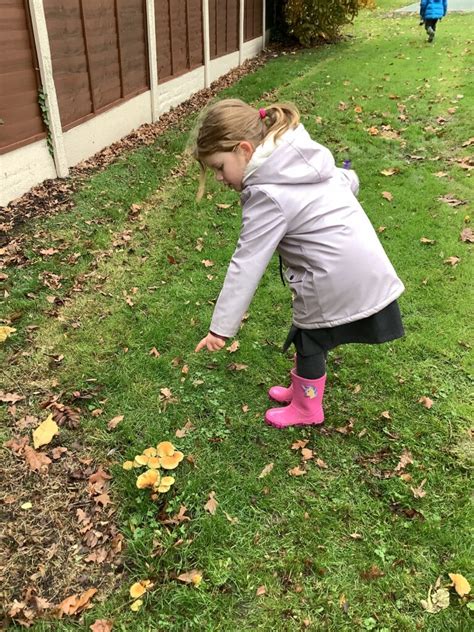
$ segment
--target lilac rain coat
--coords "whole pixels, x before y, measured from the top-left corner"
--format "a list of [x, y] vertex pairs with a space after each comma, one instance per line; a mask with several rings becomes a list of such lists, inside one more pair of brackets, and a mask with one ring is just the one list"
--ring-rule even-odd
[[337, 168], [330, 150], [311, 139], [303, 125], [288, 131], [268, 150], [268, 141], [256, 150], [247, 168], [241, 195], [242, 209], [241, 233], [213, 314], [210, 330], [216, 334], [228, 337], [235, 335], [272, 256], [277, 250], [286, 266], [286, 277], [293, 294], [293, 325], [303, 329], [314, 329], [332, 327], [359, 320], [377, 313], [400, 296], [404, 289], [369, 220], [355, 196], [358, 189], [358, 180], [355, 172]]

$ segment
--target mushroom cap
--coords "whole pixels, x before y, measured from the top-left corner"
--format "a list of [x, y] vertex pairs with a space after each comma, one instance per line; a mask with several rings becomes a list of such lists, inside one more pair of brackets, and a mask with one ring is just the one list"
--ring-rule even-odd
[[171, 476], [165, 476], [161, 478], [161, 485], [164, 485], [169, 487], [175, 483], [175, 478]]
[[149, 457], [148, 460], [147, 466], [152, 469], [158, 469], [160, 466], [160, 458], [156, 456], [151, 456], [153, 457]]
[[152, 447], [150, 447], [143, 450], [143, 454], [149, 457], [155, 457], [157, 456], [157, 452], [156, 448]]
[[163, 457], [168, 456], [172, 456], [175, 451], [175, 447], [172, 443], [168, 441], [160, 442], [157, 446], [157, 450], [158, 456]]
[[138, 463], [138, 466], [143, 466], [148, 464], [148, 460], [149, 458], [147, 455], [143, 454], [138, 454], [140, 455], [136, 455], [134, 460], [137, 465]]
[[149, 469], [138, 477], [136, 483], [137, 488], [142, 489], [149, 487], [151, 487], [157, 483], [160, 477], [158, 471], [154, 469]]
[[183, 460], [184, 456], [182, 452], [176, 451], [173, 455], [169, 456], [163, 456], [160, 461], [162, 468], [169, 470], [174, 469], [178, 466], [179, 463]]
[[122, 466], [124, 470], [128, 470], [126, 471], [133, 469], [134, 465], [134, 462], [132, 461], [125, 461]]
[[170, 487], [171, 486], [161, 485], [156, 490], [160, 493], [165, 493], [169, 491]]
[[143, 604], [143, 600], [139, 599], [137, 599], [131, 604], [130, 609], [134, 612], [136, 612], [140, 609]]
[[146, 587], [144, 586], [142, 582], [136, 582], [131, 586], [130, 591], [130, 595], [133, 599], [137, 599], [143, 595], [146, 591]]

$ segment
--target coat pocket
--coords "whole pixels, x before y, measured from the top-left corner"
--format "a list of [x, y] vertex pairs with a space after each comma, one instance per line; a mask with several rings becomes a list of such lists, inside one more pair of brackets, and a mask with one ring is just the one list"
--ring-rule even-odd
[[304, 286], [307, 275], [307, 271], [303, 269], [286, 268], [285, 277], [289, 285], [292, 294], [293, 308], [294, 314], [303, 314], [306, 312], [305, 301], [305, 291]]

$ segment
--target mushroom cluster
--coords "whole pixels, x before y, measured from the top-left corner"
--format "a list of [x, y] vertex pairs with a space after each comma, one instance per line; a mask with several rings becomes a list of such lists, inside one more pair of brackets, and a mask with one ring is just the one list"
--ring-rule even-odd
[[136, 484], [137, 488], [142, 489], [150, 488], [153, 493], [151, 498], [155, 501], [159, 493], [167, 493], [176, 480], [171, 476], [162, 476], [158, 470], [161, 468], [165, 470], [174, 470], [184, 458], [183, 453], [176, 449], [172, 443], [168, 441], [163, 441], [156, 446], [147, 448], [140, 454], [135, 456], [134, 461], [127, 461], [123, 463], [123, 469], [127, 470], [131, 470], [135, 468], [147, 467], [148, 469], [137, 477]]

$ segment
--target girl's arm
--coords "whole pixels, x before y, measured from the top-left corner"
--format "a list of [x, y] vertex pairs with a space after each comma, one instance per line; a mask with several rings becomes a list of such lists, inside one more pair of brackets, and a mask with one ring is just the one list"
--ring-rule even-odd
[[278, 204], [264, 192], [258, 189], [251, 192], [244, 205], [242, 229], [237, 246], [228, 268], [225, 280], [214, 310], [209, 333], [196, 347], [196, 351], [205, 347], [215, 350], [224, 346], [223, 338], [233, 337], [240, 327], [241, 321], [251, 301], [263, 274], [275, 250], [287, 230], [287, 222]]

